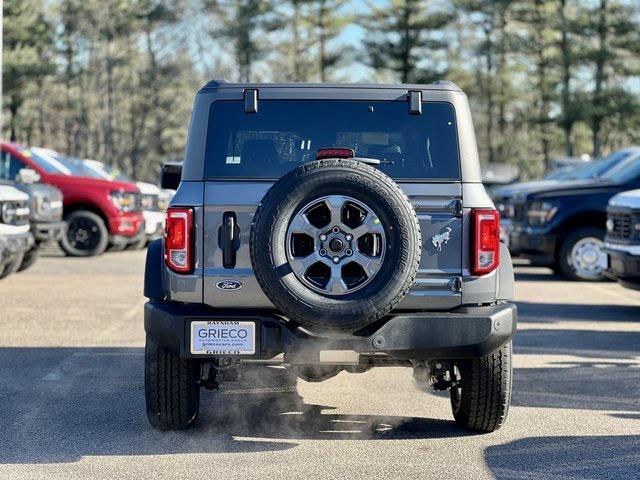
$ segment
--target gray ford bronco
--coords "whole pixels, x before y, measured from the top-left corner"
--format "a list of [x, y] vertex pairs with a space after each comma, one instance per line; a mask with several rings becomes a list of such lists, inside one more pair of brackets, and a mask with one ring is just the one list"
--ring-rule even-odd
[[460, 427], [486, 433], [501, 427], [507, 415], [512, 385], [511, 341], [516, 329], [513, 271], [509, 253], [499, 240], [499, 217], [483, 186], [473, 126], [466, 96], [456, 85], [444, 81], [429, 85], [235, 84], [214, 80], [197, 92], [183, 166], [170, 165], [162, 182], [167, 189], [177, 177], [180, 184], [167, 212], [165, 237], [149, 244], [145, 278], [145, 332], [145, 389], [148, 420], [156, 429], [185, 429], [198, 417], [200, 388], [218, 388], [222, 382], [237, 380], [244, 368], [280, 364], [307, 381], [322, 381], [343, 371], [359, 373], [374, 367], [410, 366], [417, 380], [450, 392], [453, 415]]

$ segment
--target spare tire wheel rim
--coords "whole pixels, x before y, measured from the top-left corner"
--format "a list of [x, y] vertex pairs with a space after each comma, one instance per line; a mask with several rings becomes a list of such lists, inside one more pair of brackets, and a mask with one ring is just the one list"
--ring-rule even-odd
[[287, 260], [295, 276], [306, 286], [314, 291], [327, 295], [345, 295], [353, 293], [370, 283], [380, 270], [383, 264], [387, 241], [384, 227], [376, 213], [364, 203], [352, 197], [343, 195], [330, 195], [315, 199], [297, 211], [291, 220], [286, 235], [286, 250]]

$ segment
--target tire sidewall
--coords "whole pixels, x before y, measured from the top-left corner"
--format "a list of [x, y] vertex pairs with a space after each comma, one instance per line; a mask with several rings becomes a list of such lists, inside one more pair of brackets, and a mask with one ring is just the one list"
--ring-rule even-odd
[[17, 271], [20, 272], [26, 270], [35, 264], [39, 257], [39, 247], [32, 247], [32, 249], [25, 253], [20, 266]]
[[24, 253], [20, 253], [15, 255], [13, 259], [5, 265], [4, 269], [0, 269], [0, 279], [4, 279], [10, 275], [19, 271], [19, 268], [22, 263], [24, 257]]

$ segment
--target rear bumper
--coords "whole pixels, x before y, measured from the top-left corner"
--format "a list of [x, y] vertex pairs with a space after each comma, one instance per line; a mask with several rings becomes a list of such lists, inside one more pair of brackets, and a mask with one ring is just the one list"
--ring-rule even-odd
[[397, 360], [422, 359], [457, 359], [482, 357], [494, 351], [510, 340], [516, 331], [517, 309], [512, 303], [478, 307], [463, 307], [451, 312], [417, 312], [392, 315], [377, 329], [364, 335], [347, 334], [315, 335], [288, 327], [286, 320], [272, 312], [257, 312], [223, 311], [197, 304], [182, 304], [150, 301], [145, 306], [145, 330], [156, 342], [184, 358], [207, 358], [207, 355], [190, 354], [190, 322], [196, 320], [221, 320], [248, 321], [256, 323], [256, 354], [234, 357], [249, 359], [270, 359], [284, 352], [287, 359], [294, 359], [296, 363], [319, 363], [320, 351], [331, 350], [347, 350], [365, 354], [385, 355]]
[[117, 237], [129, 237], [131, 242], [135, 238], [137, 239], [141, 233], [144, 234], [144, 219], [142, 213], [138, 212], [126, 212], [114, 217], [109, 218], [109, 231], [112, 238]]
[[141, 213], [125, 213], [120, 216], [110, 220], [111, 229], [109, 237], [110, 244], [115, 245], [128, 245], [138, 242], [145, 234], [145, 224], [143, 216]]
[[111, 245], [129, 245], [138, 242], [141, 238], [145, 236], [145, 232], [141, 229], [137, 234], [133, 236], [117, 235], [109, 235], [109, 241]]
[[640, 290], [640, 245], [633, 246], [615, 245], [606, 242], [605, 249], [609, 258], [609, 267], [607, 274], [613, 277], [626, 287]]
[[556, 235], [545, 230], [519, 229], [512, 226], [509, 232], [509, 248], [511, 252], [529, 260], [534, 264], [541, 265], [550, 265], [555, 263], [555, 257], [557, 237]]
[[36, 222], [31, 224], [31, 230], [36, 242], [39, 243], [50, 241], [58, 241], [64, 233], [66, 228], [66, 222], [62, 221], [55, 221], [51, 222]]

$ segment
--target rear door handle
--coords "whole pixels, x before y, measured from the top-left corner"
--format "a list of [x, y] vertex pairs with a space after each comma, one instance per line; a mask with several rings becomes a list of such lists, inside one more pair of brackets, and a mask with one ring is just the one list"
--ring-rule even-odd
[[223, 215], [223, 221], [220, 230], [219, 239], [220, 247], [222, 251], [223, 263], [224, 268], [234, 268], [236, 264], [237, 236], [239, 230], [237, 227], [236, 216], [234, 212], [225, 212]]

